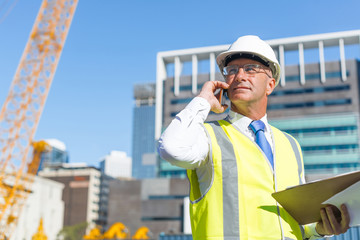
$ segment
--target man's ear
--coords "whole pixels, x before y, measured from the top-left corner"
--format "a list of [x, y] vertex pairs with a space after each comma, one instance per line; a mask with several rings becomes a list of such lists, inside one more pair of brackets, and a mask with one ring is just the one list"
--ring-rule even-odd
[[266, 92], [267, 96], [271, 94], [273, 91], [275, 87], [275, 84], [276, 82], [274, 78], [270, 78], [268, 81], [267, 88], [266, 87]]

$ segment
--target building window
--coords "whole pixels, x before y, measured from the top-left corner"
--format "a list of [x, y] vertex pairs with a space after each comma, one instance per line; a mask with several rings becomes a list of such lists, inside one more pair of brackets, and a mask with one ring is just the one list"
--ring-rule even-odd
[[268, 110], [279, 110], [284, 109], [299, 108], [318, 107], [330, 106], [337, 105], [348, 105], [352, 103], [351, 99], [331, 99], [329, 100], [322, 100], [311, 102], [305, 102], [289, 103], [271, 104], [268, 106]]
[[344, 144], [340, 145], [330, 145], [312, 146], [303, 146], [302, 149], [304, 152], [321, 151], [335, 150], [340, 149], [344, 150], [345, 149], [355, 149], [359, 148], [358, 144]]
[[[311, 73], [309, 74], [305, 74], [305, 79], [308, 80], [320, 80], [320, 73]], [[339, 71], [335, 71], [337, 72], [326, 72], [325, 74], [326, 78], [341, 78], [341, 72]], [[285, 81], [287, 82], [300, 81], [300, 76], [298, 75], [287, 75], [289, 76], [285, 76]], [[349, 71], [347, 71], [346, 75], [349, 76]]]
[[[181, 85], [179, 88], [180, 91], [192, 91], [192, 85]], [[202, 88], [203, 84], [197, 84], [197, 89], [200, 90]], [[171, 87], [171, 91], [174, 92], [174, 87]]]
[[309, 135], [316, 134], [327, 134], [330, 132], [334, 132], [337, 134], [344, 132], [347, 133], [350, 131], [351, 132], [353, 132], [357, 130], [357, 126], [336, 126], [332, 127], [319, 127], [315, 128], [297, 129], [286, 129], [282, 130], [290, 134], [297, 134], [301, 133], [305, 135], [306, 134], [311, 134]]
[[311, 164], [305, 165], [305, 169], [308, 170], [325, 169], [348, 168], [358, 168], [360, 166], [359, 163], [340, 163], [336, 164]]
[[330, 86], [322, 87], [324, 86], [309, 88], [304, 88], [285, 90], [276, 90], [270, 95], [273, 96], [277, 96], [294, 95], [298, 94], [315, 93], [320, 93], [338, 91], [343, 91], [350, 90], [350, 85], [338, 85], [336, 86]]
[[171, 102], [172, 105], [182, 104], [186, 104], [190, 102], [193, 98], [181, 98], [177, 99], [172, 99]]

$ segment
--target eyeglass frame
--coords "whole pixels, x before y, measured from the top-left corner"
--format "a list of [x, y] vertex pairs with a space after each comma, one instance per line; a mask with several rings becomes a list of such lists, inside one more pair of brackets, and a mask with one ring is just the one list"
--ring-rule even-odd
[[[265, 73], [269, 78], [273, 78], [264, 70], [272, 70], [268, 67], [265, 67], [261, 65], [257, 64], [246, 64], [242, 66], [236, 65], [230, 65], [223, 68], [223, 75], [226, 77], [233, 75], [239, 74], [238, 73], [241, 67], [247, 75], [253, 75], [257, 73]], [[229, 67], [237, 67], [236, 72], [232, 74], [226, 74], [228, 66]], [[250, 66], [254, 66], [255, 68], [259, 68], [259, 70], [254, 72], [249, 73], [251, 72], [245, 70], [246, 66], [248, 67]], [[261, 69], [265, 71], [260, 71]]]

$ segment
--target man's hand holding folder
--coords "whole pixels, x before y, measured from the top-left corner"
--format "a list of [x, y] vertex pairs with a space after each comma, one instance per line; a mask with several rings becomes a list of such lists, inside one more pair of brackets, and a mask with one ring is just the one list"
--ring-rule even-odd
[[322, 235], [337, 235], [346, 232], [350, 226], [360, 225], [360, 170], [330, 178], [296, 186], [290, 188], [285, 190], [273, 193], [272, 195], [286, 211], [290, 213], [299, 223], [303, 225], [317, 222], [316, 231]]
[[349, 228], [350, 221], [350, 217], [347, 208], [345, 204], [341, 204], [340, 210], [340, 214], [341, 213], [340, 217], [335, 215], [336, 210], [337, 211], [339, 211], [336, 207], [335, 211], [334, 210], [334, 206], [327, 205], [324, 209], [323, 207], [320, 211], [321, 219], [316, 225], [316, 230], [319, 234], [324, 235], [334, 235], [332, 234], [338, 235], [346, 232], [350, 227]]

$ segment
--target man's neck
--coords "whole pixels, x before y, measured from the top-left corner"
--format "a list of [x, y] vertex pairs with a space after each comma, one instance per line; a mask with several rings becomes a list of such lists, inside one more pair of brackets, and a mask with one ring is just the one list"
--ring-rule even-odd
[[240, 105], [236, 106], [235, 104], [231, 104], [231, 110], [249, 118], [253, 120], [258, 120], [265, 116], [266, 112], [266, 105], [263, 105], [256, 107], [248, 105]]

